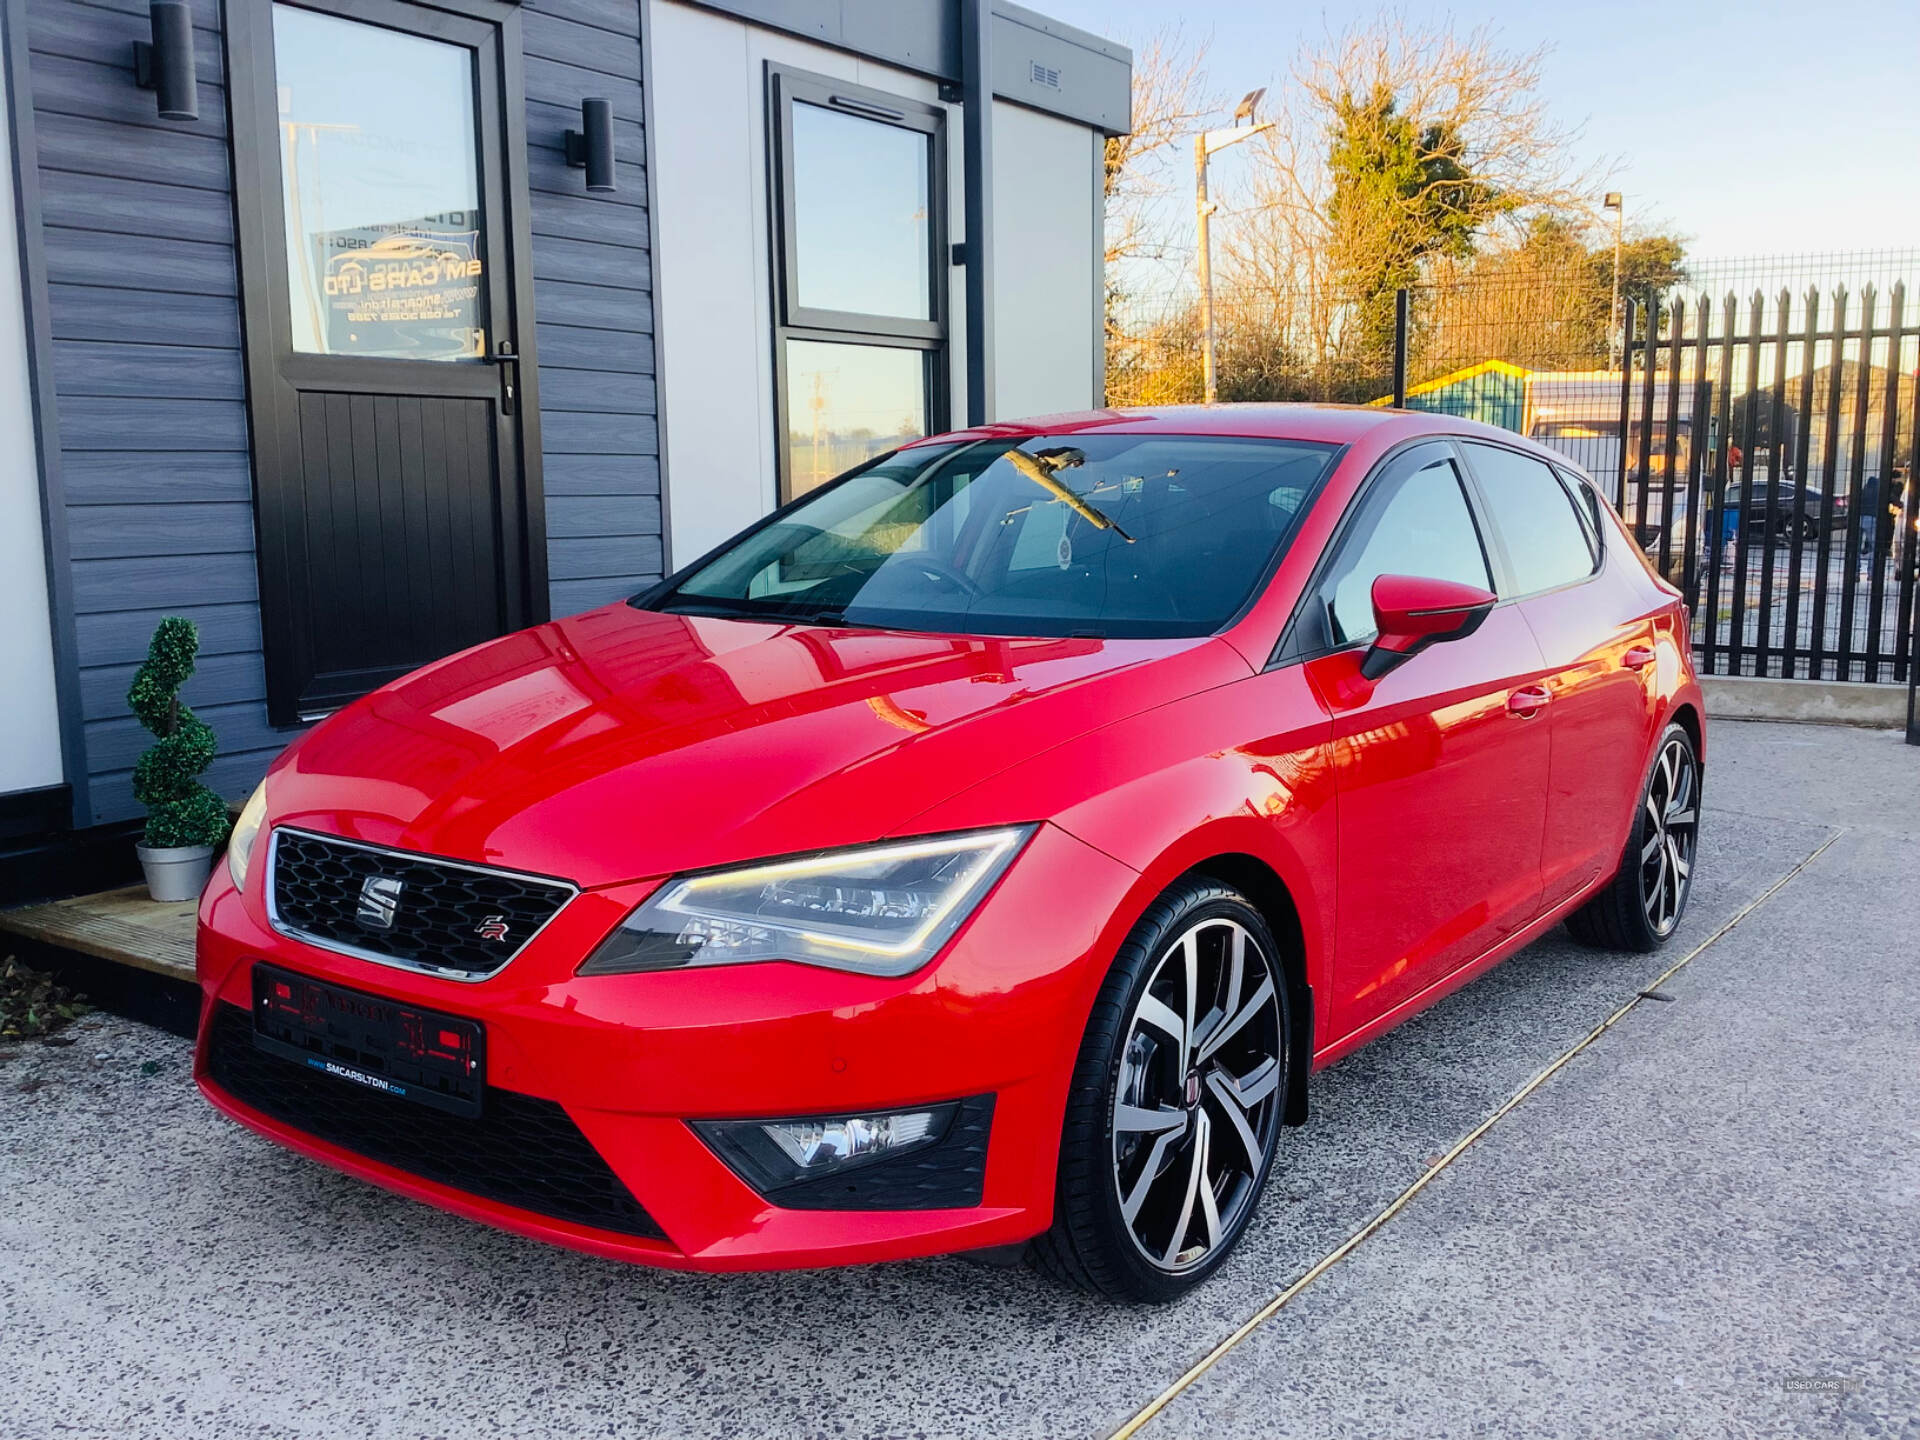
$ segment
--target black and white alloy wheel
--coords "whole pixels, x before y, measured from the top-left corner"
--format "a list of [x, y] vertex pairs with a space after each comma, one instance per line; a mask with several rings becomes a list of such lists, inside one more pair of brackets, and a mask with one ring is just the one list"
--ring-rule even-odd
[[1134, 1243], [1150, 1264], [1176, 1274], [1206, 1260], [1237, 1227], [1242, 1211], [1252, 1203], [1278, 1121], [1281, 1072], [1280, 1017], [1276, 978], [1258, 942], [1233, 918], [1203, 919], [1186, 930], [1162, 958], [1134, 1009], [1112, 1111], [1111, 1132], [1115, 1194]]
[[1186, 1292], [1225, 1258], [1249, 1223], [1272, 1160], [1286, 1102], [1288, 994], [1272, 937], [1260, 914], [1236, 891], [1207, 879], [1180, 882], [1150, 909], [1123, 947], [1101, 992], [1079, 1058], [1063, 1138], [1054, 1228], [1033, 1242], [1032, 1259], [1049, 1274], [1115, 1298], [1164, 1302]]
[[1698, 829], [1698, 771], [1690, 743], [1684, 734], [1669, 734], [1664, 741], [1645, 795], [1638, 870], [1641, 902], [1649, 930], [1662, 940], [1672, 933], [1683, 911], [1690, 886]]
[[1671, 724], [1664, 731], [1639, 797], [1617, 873], [1588, 903], [1567, 919], [1568, 932], [1578, 941], [1599, 948], [1647, 952], [1659, 947], [1675, 932], [1685, 912], [1695, 872], [1700, 822], [1701, 770], [1693, 740], [1683, 725]]

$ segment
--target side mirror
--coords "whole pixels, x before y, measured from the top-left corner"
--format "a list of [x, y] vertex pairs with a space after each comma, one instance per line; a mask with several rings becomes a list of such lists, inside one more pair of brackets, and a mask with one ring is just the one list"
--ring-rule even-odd
[[1483, 588], [1446, 580], [1398, 575], [1381, 575], [1372, 583], [1371, 598], [1377, 634], [1361, 665], [1361, 674], [1370, 681], [1380, 679], [1405, 660], [1434, 643], [1462, 638], [1475, 632], [1496, 603], [1496, 596]]

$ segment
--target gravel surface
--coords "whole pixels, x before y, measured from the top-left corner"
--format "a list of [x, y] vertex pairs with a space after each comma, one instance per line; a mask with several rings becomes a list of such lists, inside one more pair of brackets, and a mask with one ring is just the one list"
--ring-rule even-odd
[[[71, 1047], [0, 1046], [0, 1437], [449, 1436], [1053, 1436], [1109, 1433], [1393, 1197], [1532, 1076], [1837, 832], [1836, 845], [1667, 986], [1679, 1003], [1643, 1006], [1535, 1094], [1379, 1233], [1150, 1423], [1147, 1435], [1912, 1433], [1920, 1406], [1920, 1103], [1916, 1083], [1914, 935], [1920, 754], [1879, 733], [1724, 724], [1712, 733], [1700, 881], [1683, 935], [1660, 957], [1595, 956], [1555, 935], [1314, 1080], [1312, 1124], [1284, 1134], [1276, 1179], [1239, 1255], [1199, 1294], [1163, 1310], [1122, 1310], [1050, 1288], [1031, 1275], [942, 1260], [854, 1270], [725, 1277], [662, 1274], [573, 1255], [439, 1214], [281, 1151], [219, 1118], [193, 1091], [185, 1043], [122, 1019], [88, 1016]], [[1841, 1395], [1787, 1393], [1782, 1382], [1802, 1374], [1848, 1382]]]

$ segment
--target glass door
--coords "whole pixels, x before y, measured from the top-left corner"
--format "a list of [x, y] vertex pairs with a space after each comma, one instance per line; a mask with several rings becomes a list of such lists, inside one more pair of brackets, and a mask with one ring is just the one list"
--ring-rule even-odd
[[312, 719], [429, 660], [529, 623], [545, 614], [545, 576], [528, 359], [520, 343], [530, 333], [513, 267], [514, 210], [526, 193], [504, 117], [521, 113], [501, 56], [518, 51], [518, 8], [495, 0], [453, 0], [447, 9], [381, 0], [233, 5], [229, 9], [236, 179], [257, 473], [262, 618], [271, 716], [280, 725]]

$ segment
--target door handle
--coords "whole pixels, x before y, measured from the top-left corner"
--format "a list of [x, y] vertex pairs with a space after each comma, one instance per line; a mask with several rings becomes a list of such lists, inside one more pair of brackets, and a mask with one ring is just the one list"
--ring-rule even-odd
[[1530, 718], [1544, 708], [1549, 703], [1550, 695], [1545, 686], [1531, 685], [1516, 689], [1509, 694], [1507, 701], [1508, 712], [1519, 718]]
[[1622, 657], [1622, 664], [1629, 669], [1640, 670], [1653, 663], [1656, 657], [1653, 648], [1642, 645], [1636, 645], [1626, 650]]
[[502, 341], [496, 345], [495, 358], [501, 369], [501, 398], [500, 407], [502, 415], [511, 415], [515, 413], [518, 396], [519, 361], [512, 342]]

